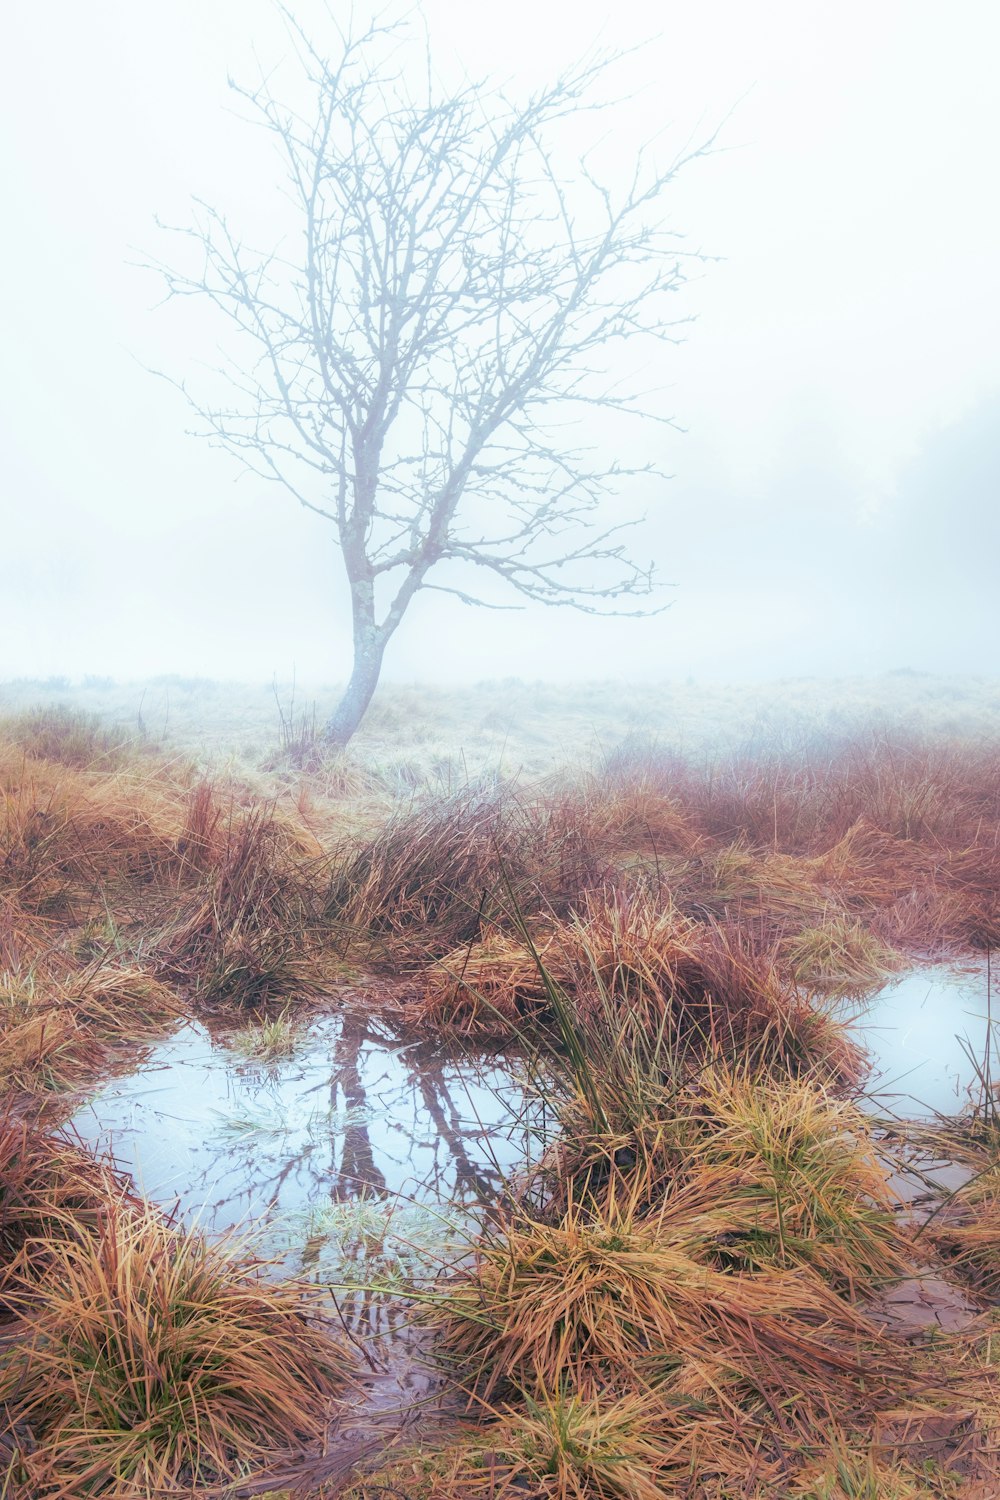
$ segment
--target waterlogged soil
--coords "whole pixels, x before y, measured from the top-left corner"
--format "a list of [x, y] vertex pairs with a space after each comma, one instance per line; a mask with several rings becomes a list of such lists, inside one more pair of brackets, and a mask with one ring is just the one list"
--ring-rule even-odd
[[[213, 1234], [235, 1228], [255, 1231], [302, 1270], [328, 1259], [324, 1244], [368, 1237], [391, 1213], [395, 1228], [438, 1241], [468, 1228], [468, 1216], [495, 1200], [505, 1181], [535, 1155], [544, 1120], [519, 1057], [471, 1052], [457, 1053], [400, 1041], [351, 1015], [319, 1017], [299, 1032], [289, 1056], [265, 1062], [242, 1057], [236, 1032], [211, 1035], [201, 1023], [189, 1022], [147, 1052], [135, 1072], [109, 1081], [76, 1112], [72, 1125], [98, 1153], [110, 1150], [145, 1195]], [[982, 964], [927, 965], [895, 978], [855, 1007], [851, 1028], [868, 1051], [873, 1065], [866, 1097], [875, 1108], [907, 1119], [955, 1113], [966, 1105], [990, 1043], [988, 971]]]
[[[993, 985], [990, 967], [986, 963], [930, 964], [901, 975], [868, 998], [861, 1007], [852, 1029], [868, 1050], [873, 1068], [863, 1103], [882, 1117], [924, 1122], [958, 1114], [978, 1098], [982, 1071], [989, 1066], [998, 1077], [1000, 1033], [995, 1032], [992, 1015]], [[924, 1338], [937, 1332], [956, 1332], [972, 1325], [980, 1312], [959, 1286], [929, 1270], [925, 1274], [906, 1278], [883, 1291], [865, 1310], [876, 1323], [903, 1338]], [[947, 1208], [951, 1198], [973, 1174], [969, 1164], [917, 1149], [896, 1157], [889, 1182], [901, 1200], [900, 1212], [918, 1227]]]
[[991, 1005], [997, 1001], [996, 982], [984, 961], [959, 964], [927, 964], [895, 978], [860, 1004], [853, 1025], [854, 1033], [867, 1049], [873, 1065], [866, 1096], [872, 1108], [905, 1119], [925, 1119], [934, 1115], [953, 1115], [962, 1111], [978, 1091], [978, 1069], [991, 1057], [994, 1077], [1000, 1082], [1000, 1031], [991, 1022]]

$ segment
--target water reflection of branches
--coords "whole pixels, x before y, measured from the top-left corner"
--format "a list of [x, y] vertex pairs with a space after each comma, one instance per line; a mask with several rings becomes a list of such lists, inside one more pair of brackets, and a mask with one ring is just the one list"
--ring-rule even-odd
[[[472, 1104], [465, 1071], [418, 1053], [408, 1054], [406, 1073], [386, 1069], [376, 1081], [369, 1078], [362, 1050], [374, 1040], [361, 1022], [345, 1020], [334, 1049], [331, 1082], [331, 1112], [337, 1115], [342, 1097], [352, 1122], [343, 1133], [340, 1168], [334, 1172], [329, 1191], [332, 1202], [394, 1198], [363, 1232], [338, 1236], [337, 1257], [343, 1284], [356, 1283], [354, 1292], [341, 1291], [341, 1309], [353, 1333], [364, 1338], [397, 1331], [406, 1317], [398, 1296], [446, 1254], [443, 1231], [434, 1250], [409, 1242], [397, 1226], [400, 1205], [427, 1202], [488, 1205], [494, 1202], [504, 1186], [504, 1172], [488, 1144], [489, 1133]], [[387, 1120], [402, 1139], [403, 1153], [393, 1163], [409, 1173], [394, 1193], [388, 1188], [385, 1175], [376, 1165], [368, 1124], [373, 1116]], [[306, 1242], [302, 1265], [319, 1268], [328, 1236], [314, 1235]], [[461, 1109], [456, 1095], [460, 1086], [465, 1090], [467, 1108]], [[430, 1154], [423, 1171], [416, 1170], [418, 1155]], [[385, 1052], [375, 1040], [373, 1061]], [[390, 1155], [387, 1145], [382, 1143], [382, 1155]]]
[[[178, 1198], [181, 1213], [214, 1233], [234, 1225], [261, 1225], [265, 1251], [324, 1281], [349, 1279], [403, 1290], [409, 1278], [423, 1275], [459, 1236], [448, 1229], [467, 1207], [479, 1216], [504, 1192], [504, 1175], [531, 1154], [532, 1120], [504, 1059], [452, 1055], [386, 1038], [358, 1016], [320, 1019], [294, 1056], [273, 1067], [235, 1065], [230, 1049], [207, 1046], [204, 1029], [193, 1026], [152, 1053], [155, 1088], [149, 1088], [149, 1071], [115, 1085], [93, 1111], [106, 1145], [109, 1137], [127, 1167], [130, 1154], [143, 1181], [160, 1200]], [[350, 1204], [372, 1204], [361, 1233], [349, 1230], [349, 1219], [324, 1225], [309, 1218], [323, 1209], [349, 1212]], [[358, 1317], [384, 1331], [391, 1314], [373, 1296], [358, 1308]], [[434, 1230], [413, 1235], [417, 1205], [442, 1218]]]

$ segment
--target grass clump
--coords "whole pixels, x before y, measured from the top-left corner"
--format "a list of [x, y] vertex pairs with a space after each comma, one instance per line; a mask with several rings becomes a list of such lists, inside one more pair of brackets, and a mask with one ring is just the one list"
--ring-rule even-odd
[[991, 1109], [988, 1113], [978, 1112], [933, 1133], [943, 1151], [969, 1169], [969, 1179], [941, 1204], [928, 1221], [924, 1234], [950, 1267], [981, 1302], [993, 1305], [1000, 1303], [1000, 1122]]
[[301, 1039], [302, 1032], [297, 1020], [285, 1011], [274, 1017], [261, 1016], [259, 1021], [246, 1025], [228, 1036], [228, 1045], [240, 1056], [247, 1060], [266, 1064], [287, 1058], [293, 1055]]
[[718, 1270], [712, 1263], [715, 1245], [733, 1232], [734, 1217], [728, 1204], [719, 1211], [719, 1181], [706, 1175], [696, 1191], [683, 1192], [653, 1213], [643, 1212], [635, 1197], [611, 1196], [599, 1211], [572, 1206], [554, 1222], [526, 1212], [486, 1235], [477, 1248], [474, 1266], [458, 1276], [429, 1316], [440, 1332], [442, 1345], [469, 1384], [485, 1397], [513, 1389], [538, 1398], [569, 1385], [671, 1390], [684, 1401], [702, 1399], [712, 1388], [712, 1367], [727, 1384], [742, 1385], [748, 1398], [763, 1383], [795, 1389], [807, 1372], [826, 1389], [861, 1372], [860, 1335], [872, 1333], [859, 1314], [813, 1275], [765, 1268], [750, 1274]]
[[560, 1392], [538, 1400], [527, 1399], [522, 1409], [503, 1407], [486, 1429], [466, 1434], [424, 1454], [406, 1457], [350, 1488], [348, 1500], [380, 1500], [403, 1495], [414, 1500], [542, 1500], [660, 1500], [674, 1489], [684, 1461], [675, 1459], [673, 1423], [660, 1402], [639, 1392], [621, 1397]]
[[12, 1098], [19, 1095], [36, 1099], [63, 1093], [97, 1075], [106, 1060], [106, 1049], [94, 1034], [69, 1011], [33, 1004], [29, 992], [19, 985], [0, 990], [0, 1080]]
[[302, 1287], [262, 1280], [255, 1263], [235, 1258], [197, 1233], [176, 1230], [155, 1213], [120, 1204], [106, 1210], [93, 1236], [51, 1242], [46, 1249], [52, 1272], [20, 1302], [22, 1336], [0, 1368], [0, 1405], [6, 1405], [16, 1431], [28, 1434], [18, 1455], [35, 1497], [145, 1496], [196, 1491], [199, 1485], [237, 1480], [274, 1456], [321, 1438], [335, 1401], [351, 1379], [351, 1364], [343, 1346], [311, 1324]]
[[516, 908], [507, 915], [517, 937], [500, 932], [447, 955], [425, 976], [422, 998], [406, 1013], [418, 1026], [468, 1035], [536, 1035], [554, 1027], [562, 1034], [564, 1013], [572, 1016], [571, 1025], [608, 1059], [607, 1038], [635, 1028], [647, 1036], [669, 1035], [678, 1045], [705, 1056], [738, 1057], [791, 1074], [819, 1073], [846, 1082], [859, 1080], [865, 1070], [861, 1050], [851, 1042], [843, 1025], [782, 979], [775, 951], [735, 924], [692, 920], [642, 886], [632, 891], [602, 889], [587, 896], [581, 912], [564, 923], [532, 924]]
[[517, 881], [522, 873], [521, 835], [516, 807], [492, 788], [474, 788], [455, 794], [420, 801], [393, 815], [376, 835], [356, 849], [346, 851], [335, 866], [326, 901], [326, 916], [359, 939], [366, 939], [374, 957], [381, 951], [410, 960], [437, 957], [478, 939], [482, 922], [492, 915], [496, 893], [502, 890], [504, 875]]
[[[163, 971], [201, 1000], [257, 1007], [295, 991], [316, 989], [314, 968], [308, 960], [314, 907], [306, 863], [292, 835], [269, 806], [257, 806], [240, 816], [232, 815], [217, 857], [185, 909], [169, 924], [157, 949]], [[187, 844], [185, 858], [200, 845]]]
[[900, 958], [860, 922], [841, 916], [827, 919], [820, 925], [804, 928], [782, 944], [782, 954], [793, 980], [809, 989], [836, 997], [847, 996], [871, 989], [881, 983], [900, 967]]
[[64, 1093], [98, 1077], [115, 1048], [155, 1034], [181, 1017], [183, 1007], [177, 995], [154, 977], [135, 966], [97, 961], [83, 970], [59, 976], [54, 962], [47, 972], [0, 972], [0, 1079], [7, 1088], [33, 1098]]
[[835, 1099], [811, 1080], [768, 1080], [718, 1067], [701, 1076], [699, 1097], [708, 1119], [696, 1150], [696, 1160], [729, 1179], [731, 1197], [749, 1209], [754, 1225], [743, 1237], [729, 1236], [721, 1260], [743, 1266], [810, 1266], [831, 1284], [855, 1298], [908, 1271], [912, 1254], [894, 1211], [901, 1206], [889, 1186], [888, 1171], [880, 1161], [868, 1122], [853, 1104]]
[[104, 1205], [122, 1198], [125, 1186], [109, 1165], [97, 1161], [68, 1135], [43, 1130], [38, 1124], [17, 1116], [10, 1106], [0, 1116], [0, 1309], [7, 1307], [8, 1294], [51, 1269], [50, 1242], [94, 1233]]
[[106, 723], [100, 715], [62, 705], [49, 705], [26, 709], [19, 714], [0, 720], [0, 737], [16, 746], [27, 756], [35, 760], [46, 760], [74, 768], [98, 767], [106, 771], [117, 769], [123, 763], [136, 757], [145, 747], [145, 736], [137, 729], [129, 730]]

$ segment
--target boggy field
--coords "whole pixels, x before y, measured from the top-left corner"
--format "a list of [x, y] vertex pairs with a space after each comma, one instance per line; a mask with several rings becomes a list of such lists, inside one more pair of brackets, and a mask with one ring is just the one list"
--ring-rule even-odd
[[[71, 706], [19, 710], [0, 725], [0, 1495], [6, 1497], [344, 1495], [354, 1500], [605, 1500], [995, 1496], [1000, 1489], [1000, 1118], [990, 1047], [968, 1058], [973, 1087], [954, 1115], [905, 1119], [865, 1097], [870, 1067], [853, 1021], [866, 996], [928, 960], [973, 962], [988, 1009], [992, 948], [1000, 937], [1000, 737], [992, 723], [954, 728], [953, 705], [924, 723], [852, 723], [714, 755], [633, 733], [585, 767], [520, 777], [449, 765], [390, 774], [369, 755], [327, 759], [305, 721], [254, 753], [197, 755], [191, 724], [179, 743], [154, 741]], [[293, 1274], [143, 1189], [114, 1159], [89, 1149], [67, 1123], [194, 1022], [218, 1050], [267, 1072], [336, 1020], [339, 1030], [373, 1028], [392, 1057], [505, 1059], [526, 1146], [498, 1172], [462, 1168], [477, 1207], [424, 1263], [374, 1254], [340, 1282], [307, 1255]], [[393, 1193], [358, 1148], [331, 1198], [361, 1219]], [[425, 1088], [419, 1125], [468, 1154], [468, 1125]], [[384, 1372], [401, 1361], [420, 1367], [409, 1401], [385, 1402]]]

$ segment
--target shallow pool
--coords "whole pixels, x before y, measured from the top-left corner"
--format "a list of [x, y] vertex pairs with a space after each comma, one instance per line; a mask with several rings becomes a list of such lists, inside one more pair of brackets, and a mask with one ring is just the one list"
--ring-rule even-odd
[[956, 965], [937, 964], [921, 966], [886, 984], [860, 1007], [852, 1028], [872, 1056], [873, 1070], [868, 1093], [875, 1107], [905, 1117], [955, 1113], [966, 1104], [977, 1085], [976, 1064], [992, 1053], [994, 1077], [1000, 1082], [1000, 1030], [990, 1022], [990, 1004], [997, 1001], [995, 981], [985, 961]]
[[280, 1256], [287, 1270], [311, 1272], [321, 1278], [406, 1276], [462, 1240], [484, 1204], [494, 1200], [505, 1179], [534, 1155], [540, 1115], [515, 1059], [449, 1055], [379, 1036], [358, 1019], [325, 1017], [305, 1029], [292, 1056], [277, 1063], [246, 1062], [223, 1038], [215, 1042], [203, 1026], [191, 1022], [149, 1052], [134, 1074], [109, 1081], [74, 1117], [75, 1130], [98, 1151], [110, 1151], [148, 1198], [213, 1234], [233, 1228], [253, 1230], [261, 1253]]

